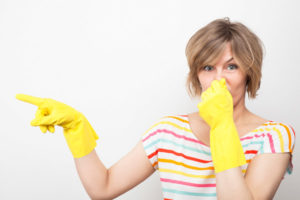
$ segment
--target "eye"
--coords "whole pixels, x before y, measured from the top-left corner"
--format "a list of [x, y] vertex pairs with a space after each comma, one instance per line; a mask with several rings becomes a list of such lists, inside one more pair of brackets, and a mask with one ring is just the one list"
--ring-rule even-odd
[[214, 68], [212, 66], [208, 65], [207, 65], [203, 67], [202, 70], [206, 71], [210, 71]]
[[232, 70], [237, 69], [239, 67], [237, 65], [231, 64], [229, 65], [228, 65], [227, 69]]

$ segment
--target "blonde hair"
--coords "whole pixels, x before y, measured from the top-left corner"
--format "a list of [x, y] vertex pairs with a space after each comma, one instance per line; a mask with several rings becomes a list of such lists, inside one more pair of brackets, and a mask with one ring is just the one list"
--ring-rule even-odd
[[232, 53], [234, 58], [237, 62], [242, 71], [246, 73], [247, 79], [246, 85], [249, 98], [255, 98], [257, 95], [257, 90], [259, 89], [261, 80], [261, 72], [263, 56], [263, 45], [261, 41], [251, 30], [241, 23], [239, 22], [231, 23], [228, 17], [223, 19], [218, 19], [211, 22], [196, 32], [190, 39], [186, 47], [186, 55], [190, 71], [189, 71], [186, 84], [189, 95], [193, 97], [201, 95], [202, 89], [198, 77], [199, 70], [207, 64], [215, 62], [222, 54], [228, 42], [231, 44]]

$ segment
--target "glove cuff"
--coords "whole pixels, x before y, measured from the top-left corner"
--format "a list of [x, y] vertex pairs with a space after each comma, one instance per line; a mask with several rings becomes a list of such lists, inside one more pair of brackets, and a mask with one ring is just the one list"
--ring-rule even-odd
[[99, 138], [95, 131], [86, 118], [85, 118], [82, 114], [81, 119], [75, 127], [70, 129], [64, 129], [64, 135], [65, 137], [70, 150], [71, 151], [74, 158], [79, 158], [84, 156], [90, 153], [96, 146], [96, 141]]

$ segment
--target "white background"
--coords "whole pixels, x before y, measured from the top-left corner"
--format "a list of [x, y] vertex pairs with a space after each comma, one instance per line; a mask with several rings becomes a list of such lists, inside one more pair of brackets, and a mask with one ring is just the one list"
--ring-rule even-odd
[[[258, 98], [247, 102], [248, 108], [255, 113], [270, 120], [285, 122], [293, 126], [297, 134], [300, 130], [299, 104], [300, 100], [299, 80], [300, 70], [300, 16], [298, 12], [300, 7], [298, 1], [264, 1], [254, 0], [250, 1], [232, 0], [223, 1], [155, 0], [150, 1], [132, 0], [88, 1], [62, 0], [0, 0], [0, 64], [1, 68], [0, 79], [1, 89], [0, 106], [1, 133], [0, 146], [0, 199], [88, 199], [76, 171], [72, 156], [66, 144], [60, 127], [56, 128], [56, 134], [42, 134], [39, 128], [29, 126], [37, 107], [16, 100], [14, 96], [18, 93], [51, 98], [61, 101], [84, 113], [100, 137], [96, 151], [105, 165], [109, 167], [125, 155], [137, 143], [141, 136], [156, 120], [165, 115], [184, 114], [196, 111], [197, 100], [189, 98], [184, 84], [188, 71], [185, 53], [185, 45], [194, 32], [216, 18], [230, 17], [231, 21], [240, 21], [250, 28], [261, 38], [265, 45], [266, 55], [264, 62], [262, 83]], [[123, 200], [136, 199], [150, 200], [162, 198], [158, 174], [156, 173], [132, 190], [118, 198]], [[299, 151], [296, 144], [294, 156], [294, 173], [283, 180], [275, 199], [295, 199], [300, 193]]]

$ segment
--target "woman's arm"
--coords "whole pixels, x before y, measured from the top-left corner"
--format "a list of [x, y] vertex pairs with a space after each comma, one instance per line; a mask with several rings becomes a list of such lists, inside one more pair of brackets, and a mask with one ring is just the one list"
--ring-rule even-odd
[[218, 199], [228, 199], [232, 200], [239, 199], [248, 200], [246, 199], [263, 200], [271, 200], [274, 196], [278, 188], [283, 177], [289, 161], [290, 155], [289, 153], [279, 153], [273, 154], [269, 153], [255, 156], [249, 164], [244, 178], [240, 167], [232, 168], [221, 172], [216, 174], [216, 183]]
[[38, 106], [35, 119], [31, 121], [31, 126], [39, 126], [42, 132], [46, 133], [48, 129], [51, 133], [55, 133], [55, 125], [63, 127], [65, 138], [74, 158], [76, 167], [81, 180], [87, 192], [92, 199], [112, 199], [127, 191], [145, 179], [155, 171], [147, 157], [141, 140], [136, 146], [136, 147], [118, 162], [109, 169], [105, 167], [98, 157], [94, 149], [96, 145], [96, 141], [99, 137], [84, 115], [73, 108], [61, 102], [48, 98], [41, 98], [17, 93], [16, 98], [22, 101]]
[[222, 200], [226, 199], [235, 200], [241, 199], [246, 200], [253, 200], [254, 198], [246, 183], [241, 170], [240, 167], [236, 167], [220, 172], [221, 173], [216, 173], [216, 187], [217, 195], [218, 199]]
[[81, 158], [74, 158], [78, 174], [84, 187], [90, 198], [95, 199], [112, 199], [126, 192], [135, 186], [140, 183], [152, 174], [155, 170], [149, 161], [144, 151], [142, 142], [140, 141], [129, 153], [111, 167], [112, 168], [107, 169], [103, 164], [94, 150], [89, 154]]

